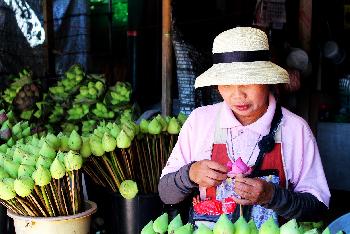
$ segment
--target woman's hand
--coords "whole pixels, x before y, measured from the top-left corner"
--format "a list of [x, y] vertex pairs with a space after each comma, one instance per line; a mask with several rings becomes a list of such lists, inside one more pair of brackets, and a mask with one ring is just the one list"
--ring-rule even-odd
[[227, 178], [227, 174], [228, 170], [227, 167], [214, 161], [208, 160], [202, 160], [192, 164], [189, 171], [189, 176], [190, 180], [197, 184], [201, 187], [205, 187], [206, 188], [219, 185], [221, 182]]
[[243, 175], [238, 175], [235, 179], [235, 192], [242, 198], [239, 198], [233, 197], [236, 203], [243, 205], [254, 205], [258, 204], [261, 205], [266, 204], [270, 202], [273, 196], [274, 192], [274, 188], [272, 184], [264, 180], [257, 178], [248, 178], [241, 176]]

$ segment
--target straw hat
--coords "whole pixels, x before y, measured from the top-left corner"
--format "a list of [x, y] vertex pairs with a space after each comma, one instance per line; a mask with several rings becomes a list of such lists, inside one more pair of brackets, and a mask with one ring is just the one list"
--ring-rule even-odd
[[213, 66], [196, 78], [195, 88], [216, 85], [235, 85], [258, 84], [266, 84], [289, 83], [289, 79], [288, 72], [284, 69], [268, 60], [270, 59], [268, 39], [265, 33], [259, 29], [247, 27], [237, 27], [223, 32], [214, 39], [213, 46]]

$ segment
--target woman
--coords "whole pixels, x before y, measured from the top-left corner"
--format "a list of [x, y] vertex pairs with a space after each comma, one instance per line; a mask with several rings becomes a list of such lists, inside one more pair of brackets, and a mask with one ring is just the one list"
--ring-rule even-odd
[[[213, 45], [213, 66], [196, 79], [195, 88], [216, 85], [224, 101], [221, 103], [197, 108], [191, 114], [181, 129], [178, 140], [162, 173], [159, 185], [159, 194], [165, 204], [176, 204], [199, 191], [199, 197], [194, 199], [192, 217], [194, 222], [200, 221], [215, 222], [221, 213], [226, 213], [235, 219], [240, 212], [247, 219], [253, 218], [258, 227], [271, 215], [277, 220], [277, 216], [287, 219], [295, 218], [304, 220], [317, 219], [328, 207], [330, 196], [315, 138], [306, 122], [300, 117], [279, 106], [269, 88], [275, 84], [289, 82], [288, 74], [284, 69], [269, 61], [269, 48], [266, 34], [257, 28], [239, 27], [220, 33], [215, 39]], [[251, 172], [228, 177], [229, 166], [241, 160], [253, 170]], [[232, 200], [240, 206], [232, 205]]]

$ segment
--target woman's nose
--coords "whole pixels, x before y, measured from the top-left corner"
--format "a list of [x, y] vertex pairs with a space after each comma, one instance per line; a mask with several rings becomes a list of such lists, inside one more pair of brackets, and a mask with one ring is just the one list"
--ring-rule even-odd
[[241, 98], [245, 98], [246, 96], [246, 94], [244, 90], [244, 87], [240, 85], [236, 85], [232, 87], [231, 90], [231, 98], [236, 98], [234, 99]]

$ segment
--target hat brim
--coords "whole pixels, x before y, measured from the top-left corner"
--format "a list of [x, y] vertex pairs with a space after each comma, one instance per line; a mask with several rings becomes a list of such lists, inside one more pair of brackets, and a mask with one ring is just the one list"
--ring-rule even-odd
[[254, 62], [242, 62], [224, 63], [214, 64], [213, 66], [196, 78], [195, 83], [195, 88], [216, 85], [237, 85], [260, 84], [268, 84], [289, 83], [289, 76], [287, 71], [279, 66], [269, 61], [256, 61]]

